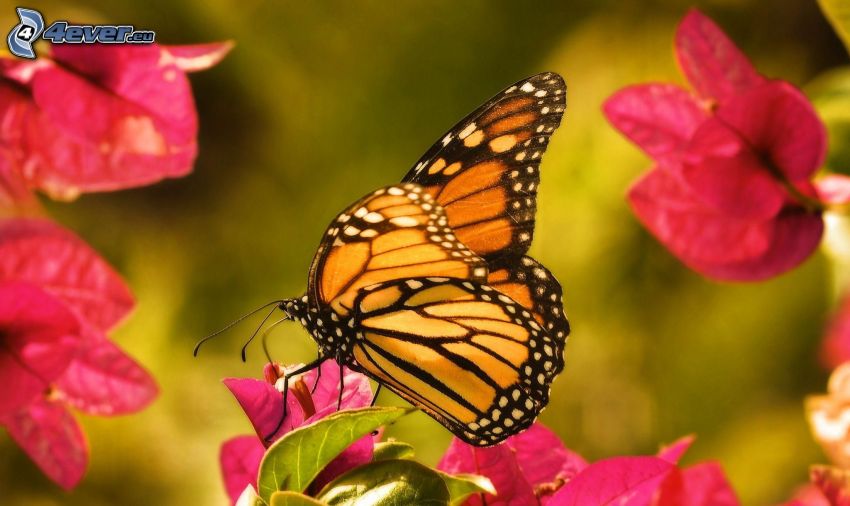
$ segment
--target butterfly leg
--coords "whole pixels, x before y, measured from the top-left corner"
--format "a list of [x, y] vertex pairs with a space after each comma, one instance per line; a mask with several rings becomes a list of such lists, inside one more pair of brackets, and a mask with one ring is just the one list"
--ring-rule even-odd
[[379, 394], [383, 386], [383, 384], [379, 382], [376, 390], [370, 405], [370, 407], [373, 407], [376, 403]]
[[[315, 393], [318, 386], [318, 384], [320, 380], [322, 372], [321, 368], [319, 368], [317, 372], [317, 374], [315, 382], [311, 390], [311, 394]], [[321, 358], [321, 354], [320, 354], [317, 359], [318, 360], [322, 359]]]
[[342, 361], [339, 361], [339, 369], [340, 385], [339, 389], [338, 402], [337, 411], [341, 410], [341, 406], [344, 388], [344, 372], [343, 368]]
[[275, 434], [279, 431], [288, 413], [288, 396], [289, 388], [288, 384], [290, 378], [319, 367], [328, 357], [320, 357], [315, 360], [295, 370], [284, 373], [283, 405], [283, 413], [276, 427], [269, 435], [264, 438], [265, 442], [270, 443]]

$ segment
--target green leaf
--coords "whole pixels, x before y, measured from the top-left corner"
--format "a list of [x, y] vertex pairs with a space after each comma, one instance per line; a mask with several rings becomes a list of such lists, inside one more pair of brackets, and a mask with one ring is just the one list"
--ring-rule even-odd
[[444, 480], [439, 473], [423, 465], [411, 460], [384, 460], [360, 466], [344, 474], [327, 485], [316, 497], [331, 506], [396, 506], [417, 505], [446, 506], [450, 504], [451, 496]]
[[484, 476], [472, 474], [457, 474], [453, 475], [437, 471], [445, 482], [451, 497], [450, 502], [451, 506], [458, 506], [463, 503], [465, 499], [474, 494], [481, 493], [488, 493], [496, 496], [496, 489], [490, 480]]
[[270, 501], [270, 506], [325, 506], [325, 504], [311, 497], [298, 493], [290, 491], [279, 491], [272, 494]]
[[845, 47], [850, 53], [850, 3], [846, 0], [818, 0], [819, 5], [825, 16], [829, 21], [838, 35], [844, 43]]
[[373, 456], [373, 461], [400, 459], [412, 459], [414, 456], [414, 450], [412, 446], [406, 443], [397, 441], [388, 441], [375, 444]]
[[235, 504], [235, 506], [266, 506], [267, 503], [262, 500], [257, 494], [253, 486], [249, 484], [246, 487], [240, 495]]
[[372, 407], [335, 413], [310, 425], [299, 428], [285, 435], [270, 447], [261, 461], [258, 479], [258, 488], [260, 497], [267, 501], [276, 490], [303, 492], [322, 469], [340, 453], [357, 440], [381, 426], [394, 421], [412, 410], [395, 407]]
[[827, 128], [829, 139], [829, 148], [826, 165], [830, 170], [850, 174], [850, 67], [842, 67], [823, 74], [807, 86], [807, 94], [811, 99], [818, 114], [824, 122]]

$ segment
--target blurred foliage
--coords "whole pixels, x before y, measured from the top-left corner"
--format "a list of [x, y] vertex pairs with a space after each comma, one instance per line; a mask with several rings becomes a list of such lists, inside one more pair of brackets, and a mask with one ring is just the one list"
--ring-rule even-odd
[[[218, 466], [218, 446], [226, 437], [251, 431], [247, 420], [219, 380], [227, 376], [259, 376], [264, 359], [258, 345], [250, 348], [248, 364], [239, 362], [238, 349], [253, 329], [249, 322], [210, 343], [194, 361], [190, 351], [196, 339], [260, 304], [304, 291], [307, 269], [325, 225], [352, 200], [377, 187], [397, 181], [441, 133], [502, 87], [538, 71], [553, 70], [565, 75], [569, 88], [567, 115], [546, 156], [533, 254], [561, 279], [574, 332], [567, 348], [567, 369], [554, 385], [551, 404], [541, 419], [590, 460], [615, 454], [646, 453], [689, 432], [700, 437], [685, 463], [712, 457], [724, 465], [745, 504], [777, 503], [806, 478], [808, 465], [825, 459], [807, 433], [802, 408], [803, 394], [823, 390], [826, 376], [815, 360], [823, 322], [833, 300], [827, 264], [820, 255], [792, 273], [765, 284], [733, 285], [710, 283], [684, 268], [639, 226], [624, 203], [624, 190], [650, 163], [602, 120], [600, 103], [626, 83], [681, 80], [670, 50], [675, 24], [692, 3], [686, 0], [491, 2], [292, 2], [199, 0], [101, 1], [58, 0], [26, 3], [50, 19], [124, 23], [155, 30], [159, 42], [182, 43], [234, 39], [238, 46], [220, 66], [192, 77], [201, 121], [200, 155], [193, 176], [143, 189], [85, 197], [72, 204], [49, 204], [52, 215], [81, 234], [124, 274], [138, 297], [138, 309], [113, 337], [152, 371], [163, 389], [160, 399], [142, 414], [114, 419], [83, 418], [92, 449], [92, 466], [81, 487], [69, 495], [48, 482], [6, 436], [0, 436], [0, 488], [4, 504], [225, 504]], [[802, 85], [829, 68], [847, 64], [847, 54], [814, 3], [791, 0], [711, 0], [696, 3], [730, 34], [763, 72]], [[451, 436], [429, 417], [418, 412], [399, 421], [388, 433], [414, 445], [418, 458], [434, 465]], [[284, 362], [309, 361], [317, 349], [303, 330], [291, 323], [276, 330], [269, 341], [273, 357]], [[0, 8], [0, 26], [14, 26], [14, 3]], [[404, 404], [391, 394], [381, 395], [381, 404]]]

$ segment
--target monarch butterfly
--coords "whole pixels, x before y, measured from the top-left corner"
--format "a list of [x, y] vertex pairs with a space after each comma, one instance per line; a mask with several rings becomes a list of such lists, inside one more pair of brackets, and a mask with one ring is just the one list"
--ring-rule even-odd
[[310, 267], [305, 296], [279, 301], [287, 319], [299, 320], [319, 345], [319, 359], [304, 368], [314, 367], [329, 357], [365, 374], [425, 411], [464, 441], [479, 446], [493, 445], [530, 426], [548, 402], [550, 384], [563, 368], [563, 350], [570, 327], [563, 312], [561, 286], [547, 269], [526, 254], [533, 236], [540, 160], [567, 104], [564, 80], [555, 73], [541, 73], [508, 87], [454, 126], [416, 163], [401, 183], [376, 190], [353, 203], [329, 225]]

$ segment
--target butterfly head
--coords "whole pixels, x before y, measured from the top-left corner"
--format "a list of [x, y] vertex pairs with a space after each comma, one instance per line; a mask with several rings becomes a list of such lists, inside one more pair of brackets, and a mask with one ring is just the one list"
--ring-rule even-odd
[[285, 299], [279, 302], [278, 308], [284, 312], [288, 319], [300, 322], [302, 325], [307, 326], [309, 311], [308, 297], [305, 295], [299, 298]]

